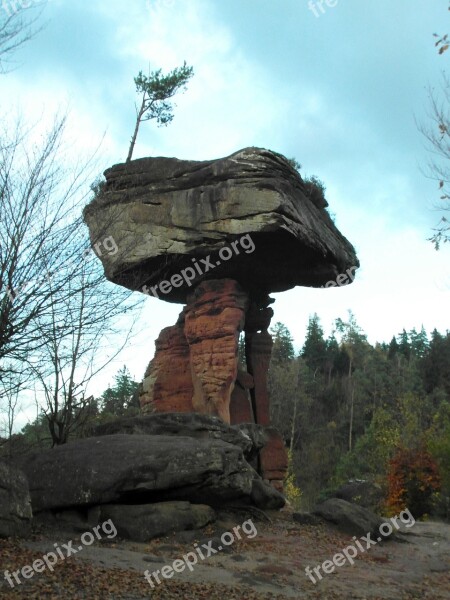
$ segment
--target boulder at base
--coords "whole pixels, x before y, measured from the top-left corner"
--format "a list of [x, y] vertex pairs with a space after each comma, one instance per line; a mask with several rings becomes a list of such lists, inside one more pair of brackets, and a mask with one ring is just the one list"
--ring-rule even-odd
[[360, 536], [370, 534], [372, 535], [372, 539], [376, 540], [380, 537], [379, 528], [386, 521], [365, 508], [341, 499], [331, 498], [315, 507], [313, 514], [320, 516], [325, 520], [334, 524], [341, 530], [352, 535]]
[[37, 454], [27, 460], [23, 467], [29, 482], [33, 511], [112, 503], [143, 504], [169, 500], [183, 500], [195, 503], [206, 503], [213, 506], [236, 502], [253, 504], [254, 479], [261, 481], [258, 492], [258, 507], [280, 508], [286, 503], [281, 493], [276, 496], [278, 506], [274, 506], [274, 490], [262, 480], [246, 461], [241, 448], [220, 440], [200, 439], [185, 437], [116, 434], [83, 439]]
[[24, 537], [29, 534], [31, 527], [31, 522], [32, 514], [29, 490], [25, 475], [19, 470], [11, 465], [0, 462], [0, 537], [8, 537], [13, 536]]
[[361, 506], [375, 512], [379, 511], [383, 498], [383, 490], [379, 485], [369, 481], [363, 481], [358, 480], [354, 481], [349, 481], [336, 490], [333, 496]]
[[[191, 412], [192, 413], [169, 413], [158, 413], [119, 418], [96, 426], [93, 432], [93, 436], [100, 436], [118, 434], [179, 436], [201, 439], [218, 439], [242, 448], [244, 455], [251, 452], [256, 443], [255, 434], [251, 438], [246, 429], [242, 430], [238, 427], [231, 427], [223, 422], [220, 418], [213, 416]], [[257, 450], [264, 446], [265, 440], [257, 446]], [[254, 425], [248, 425], [250, 430], [259, 428]]]
[[188, 502], [178, 501], [139, 505], [105, 505], [101, 506], [100, 518], [101, 522], [111, 519], [117, 529], [118, 535], [124, 538], [139, 542], [146, 542], [154, 538], [164, 536], [175, 532], [202, 528], [215, 521], [216, 517], [215, 511], [209, 506], [199, 504], [195, 505]]

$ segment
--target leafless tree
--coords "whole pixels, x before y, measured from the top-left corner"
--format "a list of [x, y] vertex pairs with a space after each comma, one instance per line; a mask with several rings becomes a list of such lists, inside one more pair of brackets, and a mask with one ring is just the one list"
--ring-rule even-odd
[[[21, 372], [26, 363], [29, 375], [39, 386], [54, 445], [64, 443], [79, 421], [81, 410], [86, 403], [85, 392], [88, 382], [111, 358], [107, 345], [120, 349], [127, 338], [126, 330], [119, 343], [116, 335], [121, 316], [137, 307], [129, 292], [106, 282], [100, 263], [92, 250], [86, 227], [82, 220], [82, 210], [91, 193], [88, 182], [92, 180], [96, 162], [90, 161], [73, 167], [65, 155], [63, 140], [65, 118], [57, 119], [53, 127], [40, 144], [32, 141], [39, 136], [34, 129], [25, 130], [18, 125], [12, 136], [3, 135], [0, 139], [0, 199], [2, 210], [0, 225], [0, 380], [7, 380], [14, 371]], [[112, 223], [104, 223], [99, 235], [106, 236]], [[103, 244], [103, 250], [118, 251], [118, 246]]]
[[44, 3], [37, 1], [31, 3], [27, 5], [22, 2], [3, 0], [0, 9], [0, 73], [4, 73], [11, 69], [13, 55], [17, 50], [36, 35], [42, 29], [37, 24]]
[[15, 422], [18, 413], [21, 409], [20, 394], [24, 380], [24, 375], [23, 371], [17, 372], [13, 366], [10, 366], [5, 376], [0, 379], [0, 415], [3, 415], [2, 424], [3, 443], [9, 440], [13, 434]]
[[[86, 388], [91, 379], [112, 360], [116, 357], [128, 342], [130, 329], [123, 332], [117, 325], [124, 314], [133, 307], [128, 301], [128, 294], [120, 292], [118, 296], [113, 285], [99, 281], [99, 265], [95, 257], [88, 257], [78, 268], [66, 289], [56, 291], [50, 306], [50, 314], [38, 319], [39, 327], [44, 345], [28, 360], [41, 390], [44, 403], [43, 410], [47, 420], [54, 446], [67, 442], [69, 435], [82, 426], [91, 413], [93, 396], [86, 396]], [[112, 339], [117, 342], [112, 345]]]
[[[430, 156], [425, 175], [436, 181], [440, 195], [436, 209], [447, 214], [450, 210], [450, 81], [447, 75], [443, 72], [440, 86], [437, 90], [433, 88], [428, 89], [429, 101], [428, 120], [426, 125], [421, 123], [417, 126], [425, 139]], [[450, 223], [448, 217], [444, 214], [433, 231], [433, 235], [429, 238], [437, 250], [442, 243], [450, 242]]]

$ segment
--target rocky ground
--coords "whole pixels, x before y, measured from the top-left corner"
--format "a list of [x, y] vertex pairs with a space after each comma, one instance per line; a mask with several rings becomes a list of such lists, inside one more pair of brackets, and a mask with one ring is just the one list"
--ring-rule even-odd
[[[143, 544], [114, 539], [105, 539], [58, 563], [53, 572], [45, 570], [12, 589], [3, 578], [4, 569], [14, 571], [52, 551], [56, 542], [61, 545], [77, 537], [67, 531], [56, 534], [45, 531], [36, 532], [30, 541], [0, 540], [0, 599], [70, 599], [91, 600], [116, 599], [138, 600], [150, 597], [156, 599], [202, 599], [238, 600], [297, 598], [335, 600], [403, 600], [422, 599], [437, 600], [450, 599], [450, 525], [432, 522], [417, 523], [400, 535], [398, 540], [378, 544], [356, 558], [354, 564], [341, 567], [314, 584], [305, 576], [305, 567], [321, 564], [352, 542], [351, 536], [341, 533], [326, 525], [307, 526], [294, 523], [289, 512], [268, 513], [270, 520], [254, 515], [223, 513], [215, 526], [202, 531], [201, 536], [194, 532], [186, 532]], [[196, 541], [202, 544], [239, 524], [251, 517], [259, 533], [251, 539], [245, 538], [195, 566], [193, 572], [175, 573], [174, 577], [152, 588], [143, 576], [145, 570], [156, 571], [192, 550]]]

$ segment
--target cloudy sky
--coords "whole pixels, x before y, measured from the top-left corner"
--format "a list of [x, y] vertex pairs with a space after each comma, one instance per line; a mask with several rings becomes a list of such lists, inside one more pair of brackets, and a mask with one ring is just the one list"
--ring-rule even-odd
[[[331, 211], [336, 215], [336, 224], [356, 248], [361, 264], [354, 285], [338, 289], [295, 289], [275, 296], [275, 319], [288, 325], [300, 349], [309, 315], [317, 311], [328, 334], [336, 317], [345, 318], [350, 308], [371, 342], [388, 340], [404, 328], [449, 329], [450, 272], [449, 249], [436, 252], [426, 239], [440, 218], [434, 207], [438, 194], [435, 183], [422, 174], [428, 158], [416, 123], [427, 120], [427, 86], [437, 86], [450, 54], [438, 56], [432, 34], [450, 31], [446, 0], [339, 0], [324, 2], [296, 0], [48, 0], [42, 15], [43, 30], [20, 51], [18, 68], [0, 79], [0, 96], [3, 115], [23, 111], [30, 120], [51, 121], [56, 110], [69, 109], [68, 141], [80, 156], [87, 156], [101, 143], [100, 170], [125, 159], [134, 123], [134, 75], [149, 67], [167, 70], [186, 62], [196, 71], [186, 93], [178, 97], [175, 119], [170, 127], [158, 129], [151, 123], [143, 124], [133, 157], [165, 155], [188, 159], [207, 159], [224, 156], [246, 146], [263, 146], [299, 160], [304, 175], [315, 174], [325, 182]], [[140, 335], [103, 377], [108, 379], [125, 362], [138, 380], [154, 350], [154, 339], [161, 328], [174, 323], [181, 307], [148, 297]], [[5, 0], [0, 11], [14, 10], [14, 2]]]

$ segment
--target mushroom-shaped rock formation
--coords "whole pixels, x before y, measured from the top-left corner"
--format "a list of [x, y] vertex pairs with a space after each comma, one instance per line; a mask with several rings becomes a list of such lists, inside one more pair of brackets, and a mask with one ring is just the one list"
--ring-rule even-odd
[[[353, 247], [337, 230], [326, 209], [328, 205], [320, 191], [305, 182], [284, 156], [264, 149], [246, 148], [225, 158], [208, 161], [185, 161], [172, 158], [145, 158], [114, 166], [105, 172], [106, 181], [83, 215], [89, 228], [92, 243], [110, 281], [169, 301], [186, 304], [175, 325], [162, 330], [156, 344], [156, 352], [145, 373], [140, 399], [143, 412], [195, 412], [218, 416], [227, 423], [256, 423], [268, 427], [268, 443], [261, 451], [257, 466], [259, 472], [277, 488], [281, 488], [287, 462], [283, 439], [270, 425], [270, 408], [267, 384], [267, 374], [273, 342], [268, 330], [273, 313], [269, 294], [290, 289], [298, 285], [320, 287], [359, 266]], [[238, 341], [241, 332], [245, 332], [246, 370], [240, 369], [238, 362]]]

